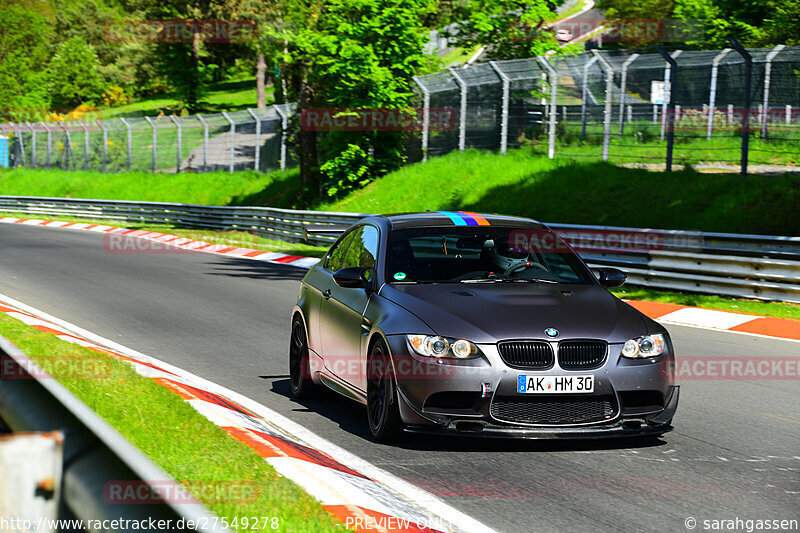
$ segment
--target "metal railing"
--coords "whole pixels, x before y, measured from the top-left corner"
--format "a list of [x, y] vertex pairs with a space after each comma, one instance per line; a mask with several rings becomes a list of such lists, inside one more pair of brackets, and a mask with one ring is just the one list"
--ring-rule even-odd
[[[630, 285], [741, 297], [800, 302], [800, 237], [773, 236], [559, 224], [547, 224], [567, 239], [592, 267], [613, 266], [627, 272]], [[142, 224], [169, 224], [181, 227], [218, 230], [239, 230], [270, 238], [327, 246], [333, 242], [336, 234], [303, 231], [306, 224], [349, 225], [367, 215], [356, 213], [307, 211], [261, 207], [227, 207], [166, 203], [9, 196], [0, 196], [0, 212], [23, 214], [28, 217], [69, 216], [92, 220]], [[612, 247], [581, 244], [599, 239], [609, 242], [608, 235], [615, 235], [615, 241], [650, 243], [644, 247]]]
[[[229, 531], [219, 526], [214, 516], [200, 504], [165, 501], [154, 503], [115, 503], [113, 497], [109, 499], [108, 483], [113, 482], [134, 485], [141, 494], [158, 495], [165, 485], [178, 486], [178, 483], [56, 380], [51, 378], [25, 354], [5, 338], [0, 337], [0, 360], [2, 364], [0, 375], [0, 425], [12, 430], [11, 436], [53, 438], [55, 453], [50, 454], [50, 471], [42, 470], [42, 451], [29, 446], [24, 454], [15, 453], [16, 461], [6, 464], [12, 468], [19, 467], [22, 471], [3, 473], [11, 480], [19, 480], [37, 467], [45, 478], [37, 483], [21, 483], [12, 493], [0, 491], [0, 507], [6, 519], [35, 510], [46, 512], [45, 520], [81, 520], [90, 532], [104, 530], [86, 524], [107, 520], [128, 520], [146, 524], [150, 520], [169, 520], [171, 530]], [[44, 531], [55, 530], [55, 526], [43, 526]], [[121, 531], [130, 527], [118, 526]]]

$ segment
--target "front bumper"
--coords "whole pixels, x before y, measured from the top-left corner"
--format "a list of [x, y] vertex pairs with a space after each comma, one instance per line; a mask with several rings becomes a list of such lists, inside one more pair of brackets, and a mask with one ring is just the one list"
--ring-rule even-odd
[[[564, 370], [558, 367], [537, 371], [515, 369], [506, 365], [492, 345], [480, 346], [485, 357], [459, 361], [440, 361], [411, 354], [403, 336], [389, 336], [389, 342], [398, 385], [400, 415], [408, 431], [443, 434], [477, 435], [490, 437], [541, 438], [608, 438], [662, 434], [672, 429], [670, 423], [677, 409], [679, 389], [674, 383], [674, 357], [670, 352], [652, 360], [630, 360], [619, 357], [620, 346], [610, 345], [606, 360], [599, 368], [579, 371]], [[520, 394], [516, 391], [517, 375], [574, 375], [579, 374], [593, 374], [596, 388], [592, 393], [563, 397], [597, 400], [608, 399], [613, 408], [600, 419], [555, 424], [503, 419], [492, 408], [494, 400], [542, 399], [543, 395]], [[630, 398], [640, 392], [655, 392], [661, 399], [648, 405], [631, 405]], [[441, 396], [454, 400], [465, 398], [463, 406], [457, 400], [437, 404], [431, 400]]]

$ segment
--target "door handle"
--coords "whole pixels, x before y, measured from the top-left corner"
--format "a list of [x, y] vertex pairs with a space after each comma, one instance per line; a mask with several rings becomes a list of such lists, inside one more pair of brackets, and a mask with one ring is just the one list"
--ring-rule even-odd
[[331, 293], [330, 289], [327, 289], [322, 292], [323, 297], [327, 300], [331, 298]]

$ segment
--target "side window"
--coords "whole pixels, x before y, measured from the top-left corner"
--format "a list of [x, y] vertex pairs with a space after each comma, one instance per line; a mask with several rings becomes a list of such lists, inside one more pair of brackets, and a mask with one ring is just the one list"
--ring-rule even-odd
[[358, 229], [354, 231], [351, 231], [337, 244], [331, 250], [328, 255], [328, 258], [324, 267], [334, 272], [342, 268], [344, 259], [349, 247], [350, 242], [353, 240], [353, 235], [359, 231]]
[[370, 267], [375, 268], [377, 261], [378, 239], [378, 231], [375, 227], [368, 225], [364, 225], [354, 230], [354, 235], [352, 243], [346, 253], [342, 264], [342, 268], [349, 267]]

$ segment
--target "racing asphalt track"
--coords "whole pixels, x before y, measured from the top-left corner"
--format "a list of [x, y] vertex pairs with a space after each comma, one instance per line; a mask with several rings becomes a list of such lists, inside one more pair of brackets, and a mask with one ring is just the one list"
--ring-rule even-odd
[[[304, 269], [200, 253], [112, 254], [103, 249], [104, 234], [18, 225], [0, 227], [0, 292], [114, 341], [187, 370], [243, 394], [292, 419], [334, 443], [427, 490], [498, 531], [686, 531], [687, 516], [699, 521], [696, 531], [703, 531], [703, 519], [800, 519], [800, 380], [685, 380], [674, 430], [653, 444], [626, 440], [582, 442], [508, 441], [410, 436], [398, 446], [379, 445], [369, 441], [364, 409], [330, 393], [318, 401], [301, 404], [291, 400], [287, 374], [288, 318]], [[685, 327], [670, 326], [679, 359], [704, 356], [798, 356], [800, 343]]]

